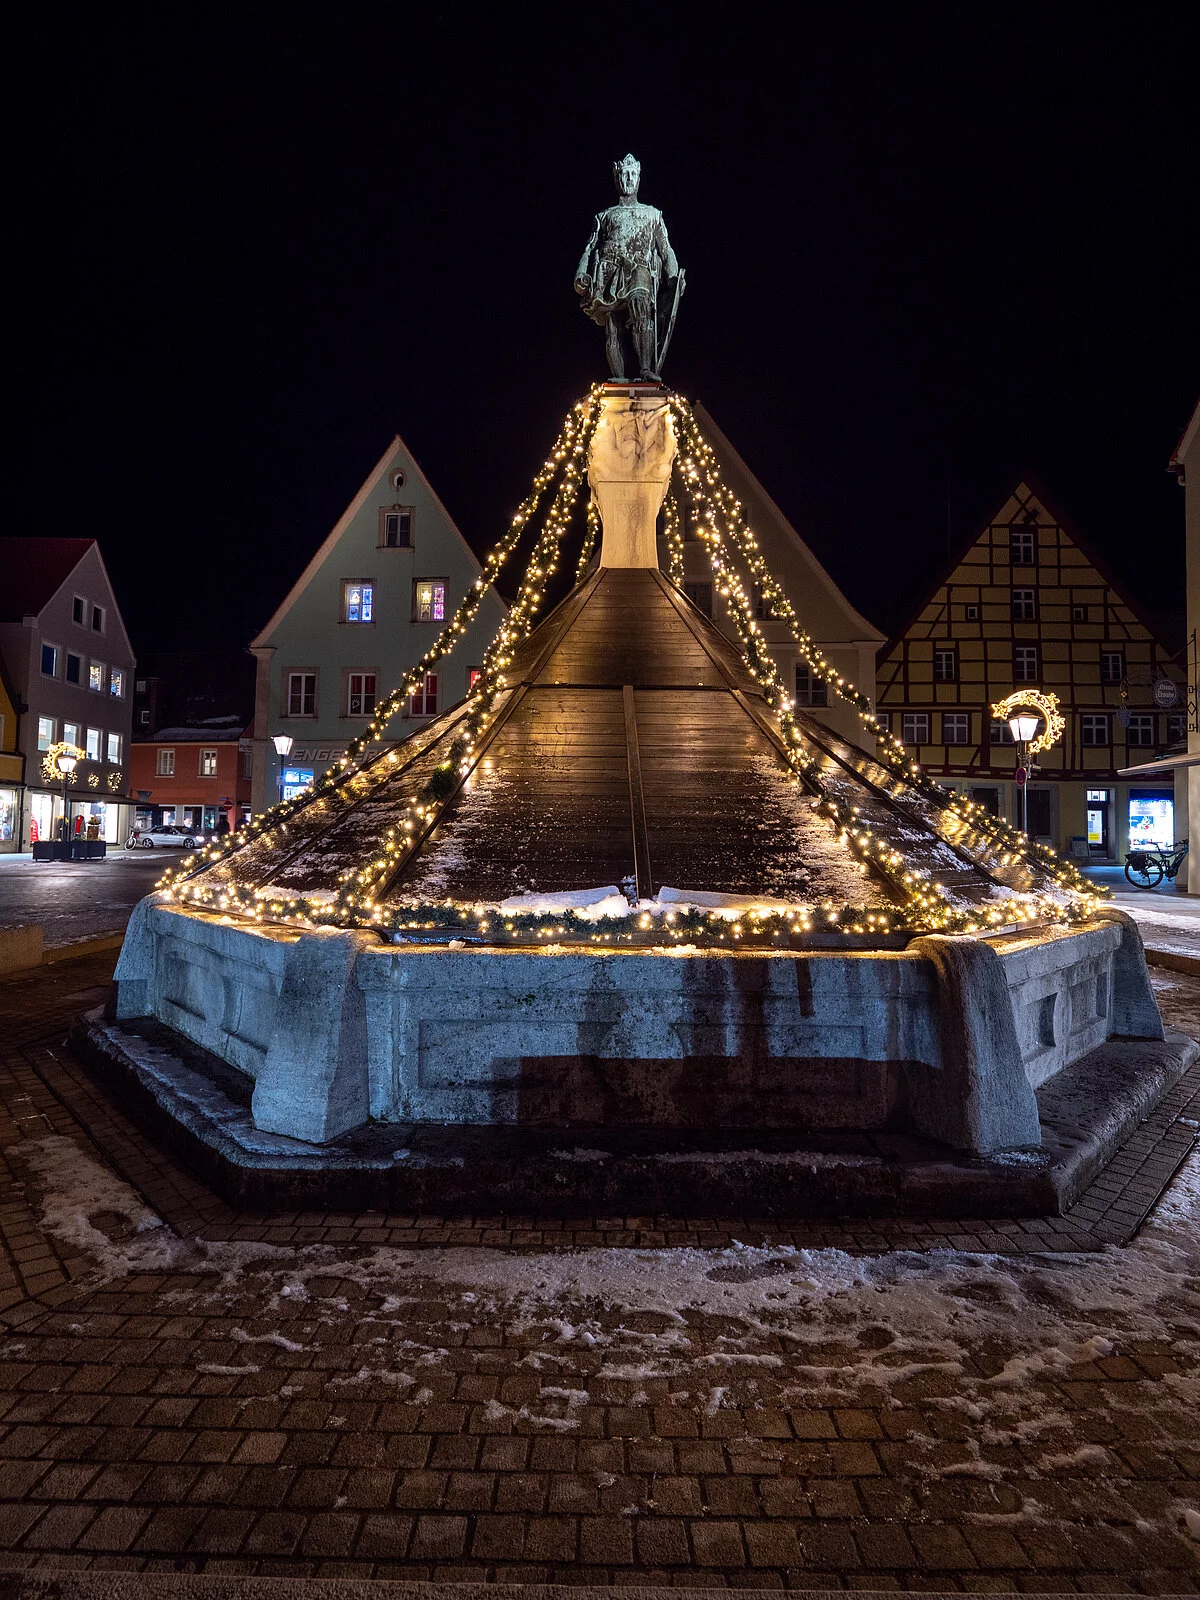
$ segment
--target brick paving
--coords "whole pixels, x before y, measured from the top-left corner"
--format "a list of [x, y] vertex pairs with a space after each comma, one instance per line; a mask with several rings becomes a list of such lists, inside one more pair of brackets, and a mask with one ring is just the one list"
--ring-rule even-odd
[[[1150, 1336], [1121, 1310], [1102, 1327], [1107, 1337], [1026, 1356], [1016, 1328], [980, 1334], [958, 1364], [936, 1359], [936, 1328], [884, 1370], [894, 1338], [884, 1317], [824, 1315], [813, 1333], [769, 1315], [769, 1274], [792, 1258], [729, 1266], [734, 1243], [846, 1252], [844, 1274], [889, 1252], [966, 1265], [958, 1303], [987, 1310], [1017, 1279], [990, 1277], [984, 1250], [1006, 1258], [1050, 1322], [1079, 1320], [1057, 1269], [1119, 1279], [1123, 1250], [1190, 1149], [1200, 1122], [1200, 1074], [1194, 1071], [1064, 1218], [779, 1222], [652, 1217], [550, 1218], [237, 1213], [153, 1144], [91, 1083], [60, 1042], [69, 1018], [104, 996], [113, 957], [95, 956], [0, 982], [0, 1548], [9, 1566], [519, 1582], [939, 1590], [1200, 1593], [1200, 1546], [1184, 1531], [1183, 1510], [1200, 1506], [1200, 1432], [1178, 1418], [1200, 1379], [1200, 1301], [1178, 1286], [1162, 1298], [1171, 1333]], [[721, 1281], [751, 1280], [760, 1313], [583, 1303], [521, 1306], [494, 1290], [494, 1261], [536, 1277], [557, 1252], [663, 1251], [711, 1252]], [[167, 1226], [141, 1233], [121, 1210], [87, 1213], [108, 1254], [41, 1220], [44, 1195], [30, 1153], [64, 1139], [126, 1184]], [[1200, 982], [1164, 973], [1163, 1004], [1184, 1023], [1200, 1014]], [[386, 1249], [404, 1253], [389, 1289], [364, 1269]], [[1005, 1363], [1027, 1361], [1018, 1389]]]

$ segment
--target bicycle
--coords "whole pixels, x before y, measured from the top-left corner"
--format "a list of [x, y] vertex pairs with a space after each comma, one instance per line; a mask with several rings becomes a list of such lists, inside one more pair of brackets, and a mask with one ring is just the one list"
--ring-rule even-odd
[[1127, 853], [1124, 871], [1127, 879], [1132, 886], [1142, 888], [1154, 888], [1163, 881], [1164, 877], [1171, 881], [1176, 878], [1179, 868], [1188, 853], [1188, 840], [1175, 842], [1170, 849], [1159, 845], [1133, 850]]

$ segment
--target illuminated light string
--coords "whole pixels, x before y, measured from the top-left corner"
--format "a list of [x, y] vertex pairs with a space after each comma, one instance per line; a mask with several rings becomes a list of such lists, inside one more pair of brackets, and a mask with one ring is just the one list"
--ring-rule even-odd
[[[370, 863], [346, 875], [332, 898], [281, 894], [278, 889], [163, 878], [167, 893], [214, 912], [233, 911], [257, 920], [367, 927], [400, 938], [414, 931], [448, 931], [536, 940], [562, 937], [603, 947], [661, 937], [669, 942], [702, 936], [717, 944], [780, 939], [824, 930], [869, 935], [931, 930], [976, 933], [1043, 920], [1075, 920], [1088, 916], [1100, 897], [1085, 879], [1043, 847], [1033, 846], [1060, 887], [1076, 891], [1074, 905], [1028, 894], [970, 909], [950, 905], [940, 884], [906, 866], [903, 855], [864, 824], [857, 809], [833, 798], [820, 780], [818, 760], [807, 748], [741, 578], [724, 551], [725, 534], [749, 569], [770, 612], [786, 621], [812, 671], [855, 709], [883, 746], [883, 767], [998, 843], [1006, 866], [1029, 858], [1030, 842], [970, 801], [962, 804], [927, 777], [876, 719], [865, 696], [834, 671], [802, 627], [761, 556], [740, 504], [722, 482], [714, 455], [682, 397], [669, 398], [685, 449], [676, 465], [721, 595], [728, 599], [746, 665], [780, 721], [790, 766], [818, 793], [817, 808], [825, 812], [864, 873], [875, 866], [903, 903], [871, 909], [831, 904], [747, 913], [733, 922], [723, 912], [640, 911], [635, 918], [593, 921], [571, 914], [502, 916], [493, 908], [447, 902], [434, 906], [380, 905], [372, 895], [473, 764], [478, 739], [490, 724], [498, 697], [510, 687], [506, 674], [518, 644], [529, 635], [553, 574], [586, 471], [587, 448], [599, 414], [603, 387], [597, 384], [569, 413], [553, 449], [506, 533], [485, 559], [484, 573], [429, 652], [379, 708], [366, 731], [311, 791], [264, 814], [234, 837], [182, 863], [182, 870], [200, 871], [252, 838], [285, 839], [293, 811], [325, 802], [334, 788], [367, 789], [386, 779], [399, 759], [394, 751], [364, 771], [360, 760], [435, 660], [455, 646], [492, 578], [514, 549], [551, 482], [562, 476], [513, 605], [493, 640], [450, 751], [387, 833]], [[682, 582], [682, 534], [677, 500], [672, 494], [664, 508], [671, 582]], [[591, 503], [576, 576], [579, 581], [592, 557], [601, 526]]]
[[664, 529], [667, 545], [669, 580], [681, 590], [684, 585], [684, 546], [682, 524], [677, 499], [669, 487], [663, 505]]
[[[418, 828], [426, 824], [472, 766], [478, 737], [489, 725], [497, 698], [510, 686], [505, 673], [519, 644], [529, 635], [544, 599], [547, 585], [557, 569], [560, 547], [569, 528], [586, 468], [588, 447], [600, 412], [601, 386], [597, 386], [571, 410], [561, 434], [543, 474], [550, 483], [561, 467], [562, 477], [512, 606], [484, 656], [481, 675], [467, 700], [470, 708], [450, 746], [449, 759], [441, 763], [384, 837], [381, 854], [356, 871], [348, 872], [332, 901], [301, 896], [288, 900], [288, 913], [318, 923], [382, 925], [384, 913], [373, 899], [374, 888], [387, 879], [409, 849]], [[254, 913], [264, 900], [264, 892], [232, 883], [180, 882], [170, 873], [158, 885], [195, 905]], [[365, 748], [421, 680], [418, 668], [382, 705], [358, 746]], [[181, 862], [180, 875], [204, 870], [218, 858], [218, 851], [206, 852]], [[530, 496], [519, 515], [522, 527], [529, 522], [536, 497]], [[272, 808], [274, 823], [286, 831], [285, 807]], [[258, 829], [254, 836], [271, 843], [270, 829]], [[311, 791], [290, 807], [312, 803]], [[365, 777], [360, 770], [351, 781]], [[267, 905], [276, 904], [268, 892]]]
[[[289, 817], [335, 790], [354, 783], [362, 774], [362, 759], [412, 694], [424, 685], [426, 673], [458, 644], [477, 612], [485, 594], [514, 550], [535, 514], [545, 492], [577, 448], [581, 430], [590, 436], [598, 416], [603, 386], [597, 383], [568, 413], [552, 449], [534, 479], [532, 489], [513, 516], [504, 535], [484, 558], [482, 575], [475, 580], [445, 628], [399, 686], [379, 703], [366, 729], [314, 784], [293, 798], [276, 803], [229, 834], [165, 872], [157, 887], [169, 889], [190, 874], [203, 871], [218, 861], [283, 827]], [[484, 672], [471, 694], [483, 698], [489, 688]], [[382, 771], [377, 781], [383, 782], [389, 774]], [[189, 898], [199, 898], [199, 885]]]
[[[1022, 864], [1032, 857], [1062, 887], [1094, 900], [1107, 895], [1088, 882], [1075, 867], [974, 803], [955, 795], [928, 777], [875, 715], [866, 696], [835, 671], [797, 619], [792, 606], [767, 567], [739, 502], [722, 480], [715, 454], [701, 432], [688, 401], [674, 393], [669, 401], [685, 451], [676, 465], [697, 515], [697, 530], [712, 562], [713, 538], [723, 526], [749, 569], [770, 612], [787, 623], [798, 648], [813, 673], [856, 710], [862, 723], [878, 738], [881, 764], [895, 776], [924, 793], [940, 810], [948, 811], [989, 837], [1006, 854], [1002, 865]], [[765, 671], [774, 677], [780, 703], [790, 709], [792, 703], [777, 675], [736, 573], [729, 569], [719, 585], [722, 596], [734, 598], [734, 618], [748, 663], [757, 678]]]

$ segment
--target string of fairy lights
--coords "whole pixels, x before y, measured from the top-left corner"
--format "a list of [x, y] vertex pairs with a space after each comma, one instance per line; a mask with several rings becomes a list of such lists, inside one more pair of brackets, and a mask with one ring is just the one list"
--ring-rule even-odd
[[[932, 782], [875, 716], [868, 700], [827, 662], [770, 572], [740, 503], [724, 481], [714, 453], [683, 396], [667, 396], [679, 446], [674, 477], [663, 506], [669, 580], [683, 588], [684, 554], [681, 496], [736, 630], [745, 663], [777, 720], [789, 764], [866, 874], [875, 873], [898, 898], [898, 903], [872, 907], [833, 904], [738, 912], [641, 905], [630, 916], [593, 919], [567, 912], [502, 915], [496, 908], [448, 901], [416, 905], [383, 903], [401, 865], [480, 758], [480, 745], [515, 686], [508, 676], [517, 648], [533, 629], [574, 517], [606, 389], [596, 384], [569, 412], [528, 494], [444, 630], [396, 689], [380, 702], [365, 730], [309, 791], [274, 806], [165, 874], [159, 885], [168, 896], [202, 909], [233, 912], [258, 920], [371, 928], [397, 938], [455, 934], [476, 941], [552, 942], [562, 939], [602, 946], [661, 940], [772, 944], [823, 931], [875, 937], [919, 931], [981, 932], [1013, 925], [1078, 919], [1094, 908], [1098, 893], [1073, 867], [982, 809]], [[274, 886], [242, 884], [211, 869], [250, 843], [286, 844], [292, 815], [303, 809], [357, 799], [404, 768], [397, 751], [375, 752], [393, 718], [424, 682], [426, 672], [459, 644], [495, 577], [510, 558], [558, 480], [513, 603], [484, 655], [481, 674], [450, 727], [446, 752], [400, 809], [371, 860], [346, 873], [333, 895], [293, 895]], [[940, 883], [907, 865], [902, 854], [822, 781], [822, 758], [807, 742], [755, 614], [760, 600], [766, 615], [783, 621], [811, 672], [853, 708], [877, 741], [877, 760], [891, 776], [991, 840], [1007, 867], [1034, 856], [1060, 892], [1014, 894], [972, 907], [951, 904]], [[575, 576], [582, 583], [601, 533], [599, 513], [590, 499]], [[736, 562], [744, 566], [757, 593], [750, 595]]]

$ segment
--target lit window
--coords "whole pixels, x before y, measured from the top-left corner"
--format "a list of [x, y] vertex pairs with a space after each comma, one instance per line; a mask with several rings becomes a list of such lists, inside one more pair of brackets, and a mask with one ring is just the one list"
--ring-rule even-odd
[[89, 664], [89, 672], [88, 685], [90, 690], [102, 693], [104, 685], [104, 664], [94, 661]]
[[1135, 714], [1130, 716], [1129, 722], [1126, 732], [1126, 745], [1131, 746], [1147, 747], [1154, 745], [1154, 717], [1148, 714]]
[[63, 722], [63, 741], [76, 747], [80, 746], [81, 732], [80, 725], [70, 722]]
[[55, 741], [55, 719], [39, 716], [38, 722], [37, 747], [39, 751], [47, 751]]
[[161, 777], [173, 776], [175, 771], [175, 752], [173, 748], [160, 748], [157, 753], [156, 775]]
[[1122, 651], [1101, 651], [1101, 682], [1105, 684], [1116, 685], [1120, 683], [1124, 676], [1124, 663]]
[[51, 644], [43, 643], [41, 647], [41, 673], [46, 676], [53, 677], [57, 675], [57, 669], [58, 651], [57, 647]]
[[124, 677], [123, 670], [114, 667], [110, 673], [110, 694], [114, 697], [119, 698], [123, 697], [124, 689]]
[[1036, 519], [1033, 518], [1023, 523], [1010, 525], [1010, 561], [1012, 565], [1034, 565], [1036, 558]]
[[316, 674], [307, 672], [294, 672], [289, 674], [288, 685], [288, 716], [315, 717], [316, 681]]
[[828, 686], [825, 680], [812, 672], [807, 662], [802, 661], [795, 664], [795, 698], [797, 705], [813, 707], [824, 707], [828, 705]]
[[425, 677], [424, 689], [413, 693], [410, 702], [410, 715], [415, 717], [436, 715], [437, 711], [438, 693], [438, 674], [428, 672]]
[[955, 681], [957, 677], [956, 651], [953, 646], [935, 648], [933, 659], [933, 676], [936, 681]]
[[67, 682], [78, 685], [82, 680], [82, 657], [77, 654], [68, 652], [66, 656], [65, 677]]
[[73, 597], [72, 615], [74, 623], [81, 626], [85, 626], [86, 608], [86, 603], [83, 597], [77, 596]]
[[974, 621], [979, 619], [979, 605], [975, 603], [967, 603], [964, 607], [964, 612], [965, 620], [969, 620]]
[[217, 750], [205, 748], [200, 750], [199, 759], [199, 777], [215, 777], [217, 773]]
[[708, 582], [684, 582], [684, 592], [688, 600], [706, 616], [712, 618], [712, 584]]
[[1035, 619], [1036, 608], [1035, 603], [1035, 591], [1031, 589], [1018, 589], [1014, 588], [1011, 593], [1012, 621], [1030, 621]]
[[412, 549], [413, 517], [413, 507], [395, 506], [381, 511], [380, 546], [386, 548]]
[[348, 623], [373, 623], [373, 584], [358, 582], [349, 582], [343, 585], [343, 619]]
[[1012, 745], [1014, 741], [1010, 724], [1005, 720], [993, 719], [990, 724], [989, 741], [991, 745]]
[[947, 713], [942, 715], [942, 736], [944, 745], [966, 745], [969, 741], [969, 713]]
[[930, 719], [928, 713], [904, 713], [902, 719], [902, 737], [904, 744], [921, 744], [928, 743], [930, 738], [929, 727]]
[[1081, 742], [1083, 746], [1108, 746], [1110, 742], [1110, 720], [1107, 714], [1092, 714], [1081, 716]]
[[110, 732], [107, 736], [107, 760], [110, 765], [120, 765], [121, 759], [122, 740], [120, 734]]
[[1035, 682], [1038, 678], [1038, 650], [1036, 645], [1016, 645], [1013, 651], [1013, 677], [1015, 682]]
[[93, 605], [91, 613], [91, 627], [93, 631], [100, 632], [104, 632], [104, 610], [99, 606]]
[[351, 716], [368, 716], [374, 712], [376, 701], [376, 673], [349, 673], [347, 683], [347, 714]]
[[473, 689], [482, 676], [482, 667], [469, 667], [467, 674], [467, 691], [469, 695]]
[[89, 761], [99, 762], [101, 758], [102, 742], [102, 730], [89, 727], [86, 731], [86, 740], [85, 744], [86, 756]]
[[431, 621], [443, 621], [445, 617], [445, 599], [446, 583], [440, 580], [418, 580], [414, 586], [414, 609], [413, 620], [422, 622]]

